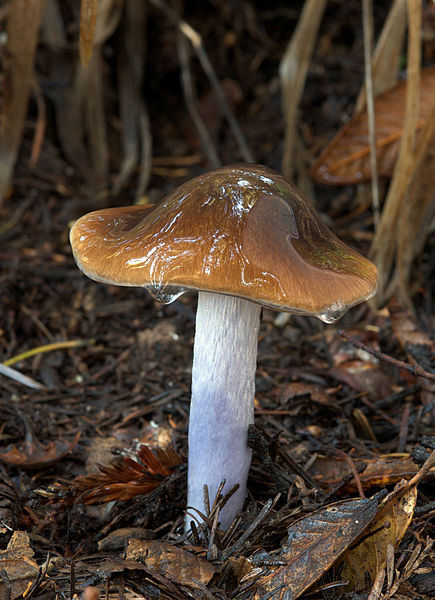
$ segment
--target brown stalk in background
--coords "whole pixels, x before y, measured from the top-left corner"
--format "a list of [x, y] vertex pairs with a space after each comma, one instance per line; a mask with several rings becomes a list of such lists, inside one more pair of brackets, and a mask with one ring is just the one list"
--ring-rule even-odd
[[370, 151], [370, 162], [372, 178], [372, 203], [375, 231], [378, 230], [380, 217], [378, 175], [376, 141], [376, 130], [372, 68], [372, 62], [371, 58], [372, 54], [373, 38], [373, 6], [371, 0], [363, 0], [362, 4], [363, 10], [364, 55], [365, 73], [365, 83], [367, 107]]
[[98, 0], [81, 0], [80, 19], [80, 25], [79, 48], [81, 62], [83, 66], [87, 66], [91, 58], [94, 44], [98, 5]]
[[4, 92], [1, 109], [0, 128], [0, 205], [9, 186], [21, 142], [27, 111], [29, 94], [34, 74], [34, 62], [42, 11], [44, 4], [44, 0], [16, 0], [9, 5], [9, 12], [7, 22], [7, 45], [3, 60], [4, 82]]
[[285, 126], [282, 166], [282, 172], [288, 177], [292, 178], [294, 170], [294, 155], [296, 151], [297, 128], [296, 123], [298, 115], [298, 109], [305, 83], [312, 54], [326, 5], [326, 0], [306, 0], [297, 26], [286, 49], [279, 68], [283, 98], [282, 102]]
[[421, 42], [421, 23], [422, 7], [421, 0], [407, 0], [408, 14], [408, 81], [406, 99], [406, 108], [404, 128], [398, 158], [391, 183], [384, 206], [378, 231], [376, 233], [371, 250], [371, 255], [379, 270], [379, 288], [377, 296], [377, 304], [382, 305], [386, 299], [386, 292], [391, 270], [397, 238], [397, 228], [400, 212], [403, 208], [404, 199], [412, 176], [412, 161], [418, 113], [420, 80]]
[[[394, 0], [378, 40], [372, 60], [373, 92], [375, 98], [393, 86], [397, 81], [397, 70], [402, 53], [404, 36], [406, 29], [406, 0]], [[365, 107], [366, 101], [366, 94], [365, 85], [363, 85], [357, 100], [355, 108], [355, 113], [359, 112]]]

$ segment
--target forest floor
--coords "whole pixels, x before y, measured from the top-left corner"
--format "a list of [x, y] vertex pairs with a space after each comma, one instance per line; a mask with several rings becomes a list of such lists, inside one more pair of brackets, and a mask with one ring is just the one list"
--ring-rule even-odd
[[[431, 547], [434, 532], [433, 469], [420, 470], [435, 445], [434, 437], [433, 296], [434, 238], [429, 237], [415, 271], [414, 315], [395, 298], [379, 310], [366, 304], [351, 310], [338, 324], [326, 325], [315, 319], [263, 310], [259, 340], [254, 425], [250, 435], [253, 457], [244, 512], [234, 528], [224, 535], [210, 520], [188, 538], [183, 532], [185, 514], [187, 437], [196, 297], [188, 293], [169, 306], [157, 303], [142, 289], [100, 285], [84, 277], [72, 259], [67, 230], [75, 218], [96, 206], [133, 203], [134, 189], [115, 199], [106, 196], [95, 203], [58, 147], [55, 133], [48, 128], [36, 167], [29, 168], [33, 128], [28, 125], [10, 193], [0, 210], [0, 343], [2, 362], [31, 379], [18, 381], [0, 374], [0, 597], [33, 599], [152, 598], [253, 598], [366, 599], [375, 582], [381, 598], [430, 600], [435, 588]], [[200, 7], [185, 16], [204, 36], [217, 72], [241, 85], [234, 111], [257, 160], [279, 170], [283, 131], [277, 68], [298, 12], [256, 9], [242, 18], [245, 44], [235, 48], [227, 32], [232, 14], [204, 15]], [[303, 97], [301, 133], [314, 154], [341, 124], [341, 114], [350, 114], [364, 73], [358, 3], [334, 3], [329, 9]], [[147, 196], [155, 203], [182, 182], [207, 169], [182, 101], [171, 25], [165, 22], [159, 34], [151, 28], [146, 72], [150, 73], [149, 106], [156, 159]], [[359, 212], [353, 186], [336, 189], [316, 187], [318, 209], [337, 235], [366, 255], [372, 238], [371, 209]], [[212, 112], [216, 142], [225, 163], [241, 160], [230, 133], [204, 91], [202, 101]], [[366, 554], [369, 573], [357, 573], [362, 555], [349, 552], [356, 548]], [[358, 518], [366, 519], [363, 540], [349, 524]], [[291, 536], [299, 536], [299, 546], [287, 552]], [[168, 157], [191, 157], [189, 165]], [[378, 550], [386, 552], [385, 572]], [[338, 512], [335, 521], [326, 519], [332, 510]]]

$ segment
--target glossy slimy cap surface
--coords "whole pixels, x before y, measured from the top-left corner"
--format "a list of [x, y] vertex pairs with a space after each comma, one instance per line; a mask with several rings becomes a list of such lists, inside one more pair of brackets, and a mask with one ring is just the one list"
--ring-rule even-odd
[[278, 310], [314, 315], [328, 322], [340, 317], [348, 308], [372, 296], [376, 291], [377, 269], [371, 262], [343, 243], [327, 228], [303, 194], [285, 177], [264, 166], [251, 164], [236, 164], [211, 171], [184, 183], [155, 207], [132, 206], [95, 211], [79, 219], [71, 229], [70, 238], [76, 263], [87, 276], [97, 281], [117, 285], [146, 287], [155, 298], [163, 302], [170, 302], [186, 290], [199, 290], [239, 296]]

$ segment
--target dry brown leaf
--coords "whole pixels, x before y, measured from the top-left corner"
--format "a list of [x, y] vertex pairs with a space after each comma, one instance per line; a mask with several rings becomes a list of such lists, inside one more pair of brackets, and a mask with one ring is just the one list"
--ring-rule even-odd
[[[417, 466], [411, 459], [409, 455], [388, 455], [370, 459], [366, 459], [362, 461], [366, 466], [365, 470], [359, 474], [359, 478], [364, 491], [377, 486], [379, 488], [389, 485], [395, 484], [402, 479], [411, 479], [419, 470]], [[323, 488], [327, 490], [335, 488], [343, 479], [351, 473], [348, 464], [340, 458], [318, 455], [316, 460], [310, 468], [309, 473]], [[356, 491], [355, 479], [353, 477], [340, 489], [344, 493], [352, 493]], [[361, 461], [354, 459], [355, 464], [357, 468]], [[432, 475], [435, 477], [435, 468]]]
[[[319, 156], [311, 168], [311, 175], [316, 181], [321, 183], [339, 185], [360, 183], [371, 179], [369, 139], [368, 133], [367, 114], [365, 110], [356, 115], [343, 127]], [[404, 122], [407, 82], [402, 82], [376, 98], [375, 102], [378, 175], [385, 177], [391, 177], [398, 155]], [[429, 67], [421, 71], [421, 86], [419, 116], [416, 130], [421, 131], [432, 105], [433, 98], [435, 94], [435, 67]]]
[[75, 437], [70, 443], [62, 440], [55, 440], [45, 445], [34, 438], [26, 440], [23, 451], [14, 446], [5, 452], [0, 453], [0, 462], [19, 467], [23, 469], [36, 470], [42, 469], [52, 465], [59, 461], [73, 450], [77, 444], [81, 433], [77, 433]]
[[362, 534], [355, 547], [348, 551], [343, 557], [337, 569], [340, 578], [349, 582], [346, 591], [356, 591], [361, 590], [374, 583], [377, 573], [385, 566], [388, 544], [395, 548], [404, 535], [412, 519], [417, 497], [417, 491], [416, 486], [409, 487], [406, 483], [397, 485], [395, 489], [385, 498], [375, 518]]
[[[429, 375], [433, 376], [435, 369], [434, 357], [435, 355], [435, 344], [428, 333], [420, 328], [416, 320], [408, 309], [403, 308], [397, 300], [393, 298], [388, 305], [388, 310], [390, 314], [392, 329], [394, 334], [407, 356], [408, 362]], [[428, 403], [432, 401], [435, 390], [434, 382], [426, 381], [422, 387], [421, 396], [423, 403], [425, 396]]]
[[281, 402], [286, 403], [290, 400], [298, 396], [305, 395], [309, 395], [314, 402], [327, 406], [333, 405], [333, 402], [327, 392], [319, 385], [302, 382], [292, 382], [287, 384], [281, 394]]
[[408, 358], [412, 360], [412, 354], [409, 353], [409, 346], [427, 346], [429, 354], [435, 353], [435, 344], [428, 332], [422, 330], [417, 323], [410, 311], [402, 307], [396, 299], [392, 299], [388, 305], [388, 309], [391, 321], [392, 329], [394, 334], [404, 351], [408, 353]]
[[285, 565], [273, 569], [265, 576], [256, 580], [254, 589], [249, 591], [248, 600], [262, 600], [267, 597], [280, 600], [284, 597], [290, 597], [295, 600], [327, 570], [362, 532], [372, 520], [376, 514], [378, 507], [378, 502], [377, 498], [342, 501], [331, 505], [296, 521], [288, 530], [288, 542], [278, 559], [285, 561]]
[[98, 6], [98, 0], [81, 0], [80, 19], [80, 29], [79, 44], [80, 58], [83, 66], [87, 66], [92, 55], [95, 34]]
[[329, 370], [329, 374], [337, 380], [346, 384], [356, 391], [368, 394], [374, 398], [379, 398], [387, 396], [391, 393], [391, 385], [388, 376], [382, 369], [380, 365], [372, 362], [359, 360], [351, 360], [340, 363]]
[[[12, 535], [6, 550], [0, 552], [0, 571], [2, 575], [0, 578], [0, 598], [16, 598], [28, 588], [30, 582], [37, 577], [39, 570], [37, 563], [32, 558], [34, 553], [29, 544], [29, 535], [25, 532], [19, 531], [15, 531]], [[5, 581], [8, 581], [8, 589], [6, 588]], [[10, 596], [6, 595], [9, 591]]]
[[128, 544], [126, 555], [127, 560], [136, 560], [145, 564], [147, 568], [160, 574], [172, 581], [179, 584], [201, 589], [201, 585], [196, 582], [206, 586], [216, 572], [216, 568], [206, 560], [196, 556], [187, 551], [164, 542], [145, 540], [131, 539]]
[[0, 561], [7, 559], [30, 558], [34, 557], [34, 552], [30, 546], [30, 541], [29, 536], [26, 532], [22, 531], [14, 531], [10, 539], [6, 550], [0, 551]]

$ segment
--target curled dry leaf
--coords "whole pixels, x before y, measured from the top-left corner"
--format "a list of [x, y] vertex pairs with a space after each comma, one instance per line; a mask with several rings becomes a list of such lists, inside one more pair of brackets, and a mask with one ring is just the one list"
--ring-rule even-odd
[[354, 547], [344, 555], [337, 571], [340, 578], [349, 582], [346, 591], [356, 591], [364, 589], [368, 583], [374, 583], [377, 573], [385, 566], [387, 554], [387, 548], [390, 544], [394, 548], [401, 540], [411, 522], [417, 498], [417, 489], [415, 485], [410, 488], [407, 484], [402, 482], [384, 499], [377, 515], [370, 525], [366, 528]]
[[[364, 110], [353, 117], [337, 134], [319, 156], [311, 168], [311, 174], [314, 180], [320, 183], [338, 185], [355, 184], [371, 180], [370, 154], [367, 112]], [[383, 177], [391, 177], [398, 153], [404, 122], [407, 81], [400, 83], [376, 98], [375, 105], [377, 160], [378, 174]], [[420, 94], [419, 117], [416, 130], [421, 131], [429, 114], [435, 94], [435, 67], [429, 67], [421, 71], [421, 89]]]
[[[402, 479], [411, 479], [419, 470], [417, 466], [408, 455], [399, 456], [395, 455], [387, 455], [369, 459], [364, 459], [365, 470], [359, 474], [359, 478], [364, 491], [377, 486], [379, 488], [398, 483]], [[319, 455], [316, 460], [310, 468], [309, 473], [316, 481], [320, 483], [322, 489], [328, 490], [333, 489], [342, 482], [344, 478], [351, 474], [349, 466], [343, 459], [339, 458]], [[356, 492], [356, 487], [354, 477], [344, 484], [340, 489], [342, 493], [351, 493]], [[355, 458], [354, 462], [358, 470], [359, 461]], [[431, 472], [431, 476], [435, 478], [435, 469]]]
[[359, 499], [334, 503], [303, 518], [296, 521], [288, 530], [288, 541], [279, 558], [287, 563], [272, 570], [266, 575], [256, 580], [253, 590], [249, 590], [248, 595], [243, 597], [252, 600], [262, 600], [267, 597], [276, 600], [280, 600], [285, 597], [290, 597], [295, 600], [327, 570], [353, 542], [369, 524], [376, 514], [378, 507], [378, 498], [368, 499]]
[[216, 568], [206, 560], [196, 556], [187, 551], [164, 542], [146, 540], [130, 539], [128, 545], [126, 555], [127, 560], [132, 559], [144, 563], [151, 571], [155, 571], [175, 583], [201, 589], [197, 582], [206, 585], [211, 579], [216, 571]]
[[170, 446], [166, 449], [156, 449], [152, 451], [147, 445], [141, 445], [137, 455], [137, 460], [126, 457], [109, 466], [98, 465], [99, 473], [77, 478], [73, 484], [73, 489], [78, 500], [87, 504], [93, 504], [101, 502], [119, 501], [128, 500], [140, 494], [147, 494], [156, 488], [182, 461], [178, 454]]
[[24, 449], [21, 450], [13, 446], [7, 451], [0, 454], [0, 461], [9, 465], [16, 466], [22, 469], [37, 470], [43, 469], [58, 462], [73, 450], [77, 444], [81, 433], [77, 433], [73, 440], [69, 442], [62, 440], [55, 440], [45, 445], [32, 436], [25, 442]]

